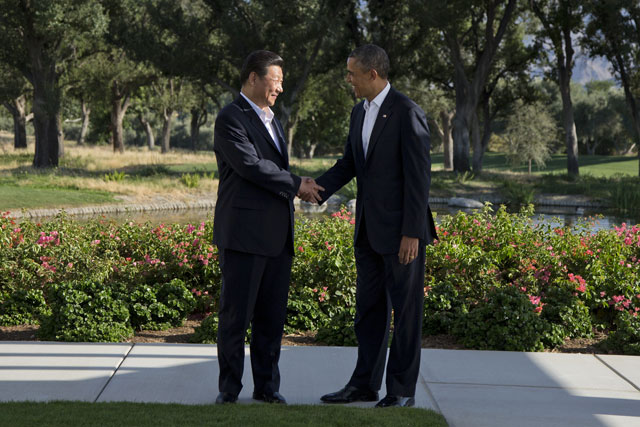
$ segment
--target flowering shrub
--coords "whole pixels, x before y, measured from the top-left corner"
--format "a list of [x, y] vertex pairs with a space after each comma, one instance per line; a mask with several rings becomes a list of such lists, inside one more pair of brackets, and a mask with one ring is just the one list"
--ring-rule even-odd
[[[640, 300], [640, 226], [629, 227], [625, 224], [613, 231], [604, 230], [594, 234], [587, 223], [578, 224], [575, 229], [532, 223], [532, 205], [515, 214], [509, 214], [504, 207], [495, 212], [487, 205], [483, 210], [472, 215], [461, 213], [443, 218], [439, 226], [439, 241], [427, 248], [427, 267], [425, 283], [425, 307], [424, 328], [427, 333], [453, 333], [467, 345], [476, 348], [514, 349], [521, 350], [557, 346], [567, 337], [590, 337], [594, 329], [615, 330], [621, 315], [637, 328]], [[530, 312], [536, 314], [538, 321], [527, 320], [527, 328], [517, 329], [522, 302], [530, 302]], [[491, 338], [494, 331], [501, 331], [501, 343]], [[513, 341], [516, 334], [522, 342]], [[625, 334], [632, 341], [634, 334]]]
[[[618, 352], [640, 353], [640, 226], [623, 225], [615, 229], [592, 232], [587, 222], [574, 228], [533, 224], [531, 206], [515, 214], [488, 206], [477, 213], [442, 217], [438, 227], [439, 240], [426, 248], [424, 334], [453, 333], [467, 346], [478, 348], [533, 350], [558, 346], [567, 337], [589, 337], [595, 329], [610, 333], [606, 347]], [[221, 280], [217, 249], [210, 244], [213, 221], [184, 225], [118, 224], [100, 219], [81, 224], [61, 215], [43, 224], [26, 221], [17, 224], [7, 212], [0, 216], [0, 321], [3, 325], [40, 321], [48, 339], [118, 340], [135, 328], [162, 328], [178, 324], [188, 315], [205, 317], [217, 311]], [[285, 331], [314, 330], [326, 344], [353, 344], [352, 324], [355, 307], [355, 262], [353, 254], [353, 215], [344, 209], [327, 219], [296, 221], [296, 239]], [[216, 323], [214, 314], [199, 333], [202, 340], [215, 341]], [[105, 321], [115, 329], [101, 331], [96, 325]], [[75, 307], [73, 312], [62, 308], [66, 305]]]

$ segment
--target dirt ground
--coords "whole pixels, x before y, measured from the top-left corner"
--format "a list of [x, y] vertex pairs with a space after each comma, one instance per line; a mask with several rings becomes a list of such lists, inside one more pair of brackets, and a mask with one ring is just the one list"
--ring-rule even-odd
[[[150, 331], [144, 330], [135, 332], [134, 336], [127, 340], [127, 342], [138, 343], [188, 343], [196, 327], [200, 324], [200, 320], [187, 320], [183, 326], [162, 331]], [[594, 338], [590, 339], [585, 338], [567, 339], [564, 344], [547, 352], [562, 353], [575, 353], [602, 354], [607, 353], [597, 345], [607, 337], [603, 334], [597, 334]], [[20, 325], [18, 326], [0, 326], [0, 341], [38, 341], [36, 334], [38, 325]], [[465, 349], [462, 345], [458, 343], [455, 337], [448, 335], [423, 336], [422, 348], [449, 349]], [[315, 341], [315, 333], [310, 332], [283, 335], [282, 345], [301, 346], [324, 345]]]

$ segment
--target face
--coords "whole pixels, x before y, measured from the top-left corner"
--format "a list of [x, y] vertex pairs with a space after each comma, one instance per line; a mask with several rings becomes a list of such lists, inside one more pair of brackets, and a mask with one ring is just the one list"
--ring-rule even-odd
[[364, 70], [358, 60], [350, 56], [347, 61], [347, 70], [346, 81], [352, 86], [354, 93], [357, 98], [369, 98], [373, 88], [373, 80], [372, 70]]
[[281, 67], [277, 66], [271, 66], [267, 68], [268, 72], [264, 77], [260, 77], [255, 73], [251, 73], [250, 80], [253, 83], [252, 88], [252, 101], [261, 108], [273, 107], [279, 94], [283, 92], [283, 73]]

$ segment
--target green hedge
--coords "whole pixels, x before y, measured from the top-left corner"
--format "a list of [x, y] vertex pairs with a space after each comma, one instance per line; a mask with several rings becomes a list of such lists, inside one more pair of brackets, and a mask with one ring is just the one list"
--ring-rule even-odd
[[[640, 226], [626, 226], [594, 233], [586, 222], [573, 228], [534, 224], [531, 206], [516, 214], [488, 206], [477, 213], [441, 217], [438, 229], [440, 240], [427, 248], [424, 309], [424, 334], [452, 334], [470, 348], [534, 351], [559, 345], [568, 337], [589, 337], [597, 330], [608, 332], [605, 348], [616, 353], [640, 354]], [[217, 330], [216, 314], [221, 281], [216, 248], [211, 245], [212, 220], [193, 225], [118, 224], [100, 219], [81, 224], [63, 215], [43, 224], [26, 220], [18, 223], [7, 212], [0, 217], [0, 324], [41, 323], [41, 337], [60, 340], [119, 341], [137, 329], [162, 329], [181, 324], [189, 315], [207, 318], [194, 337], [198, 342], [215, 342]], [[355, 308], [355, 266], [352, 243], [354, 217], [344, 209], [326, 220], [296, 220], [296, 254], [293, 265], [285, 331], [317, 331], [317, 338], [326, 344], [355, 345], [352, 325]]]

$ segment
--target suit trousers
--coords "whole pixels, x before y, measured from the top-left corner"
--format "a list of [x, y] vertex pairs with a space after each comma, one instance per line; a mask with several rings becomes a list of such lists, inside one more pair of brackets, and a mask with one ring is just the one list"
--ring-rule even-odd
[[415, 395], [416, 382], [419, 375], [423, 310], [425, 261], [425, 244], [420, 240], [417, 258], [407, 265], [400, 264], [397, 254], [380, 254], [375, 252], [369, 242], [365, 225], [363, 220], [355, 247], [355, 254], [357, 273], [355, 332], [358, 342], [358, 356], [355, 369], [348, 385], [379, 391], [381, 386], [388, 346], [391, 315], [393, 309], [394, 329], [386, 372], [386, 382], [387, 394], [406, 397]]
[[286, 245], [281, 254], [275, 257], [269, 257], [226, 249], [221, 250], [220, 263], [222, 274], [222, 288], [220, 297], [218, 335], [219, 391], [238, 395], [242, 388], [242, 380], [244, 364], [244, 342], [247, 329], [251, 324], [250, 354], [255, 392], [278, 392], [280, 384], [280, 374], [278, 365], [284, 324], [286, 318], [287, 300], [291, 270], [292, 256]]

